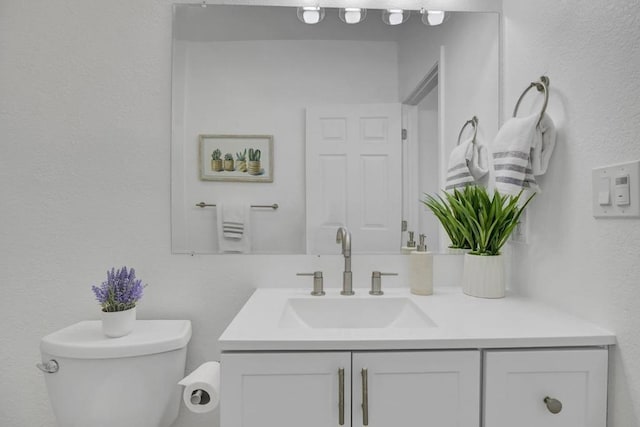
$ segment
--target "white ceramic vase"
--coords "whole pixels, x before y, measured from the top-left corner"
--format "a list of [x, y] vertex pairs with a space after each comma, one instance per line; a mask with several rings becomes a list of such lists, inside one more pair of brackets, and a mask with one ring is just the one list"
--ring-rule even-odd
[[468, 295], [483, 298], [503, 298], [505, 295], [505, 276], [504, 255], [489, 256], [465, 254], [462, 280], [463, 292]]
[[136, 306], [128, 310], [115, 312], [101, 312], [102, 318], [102, 328], [104, 335], [111, 338], [115, 338], [124, 336], [132, 332], [134, 328], [136, 319]]

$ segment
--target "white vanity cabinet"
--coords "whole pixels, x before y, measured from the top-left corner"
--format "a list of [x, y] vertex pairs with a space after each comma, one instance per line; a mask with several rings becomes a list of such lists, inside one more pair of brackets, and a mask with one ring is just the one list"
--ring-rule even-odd
[[484, 377], [485, 397], [485, 426], [496, 427], [606, 427], [608, 349], [568, 349], [558, 350], [487, 351], [485, 357], [485, 373]]
[[450, 427], [479, 427], [480, 391], [480, 352], [476, 350], [466, 351], [457, 351], [365, 352], [353, 353], [353, 426], [386, 427], [412, 427], [427, 426]]
[[[615, 335], [595, 325], [519, 296], [493, 300], [467, 297], [458, 289], [440, 289], [427, 298], [410, 294], [409, 289], [386, 289], [383, 296], [370, 296], [367, 290], [357, 289], [355, 296], [339, 297], [339, 290], [328, 290], [325, 297], [308, 296], [308, 290], [258, 289], [220, 337], [222, 356], [221, 427], [526, 427], [606, 427], [608, 348], [616, 343]], [[397, 321], [379, 322], [382, 318], [394, 317]]]
[[361, 426], [382, 427], [423, 425], [427, 419], [430, 425], [442, 427], [454, 426], [479, 427], [480, 381], [480, 351], [428, 351], [388, 352], [373, 352], [223, 353], [221, 427], [298, 427]]
[[288, 353], [223, 353], [221, 359], [222, 368], [221, 385], [221, 427], [321, 427], [338, 426], [341, 419], [345, 425], [351, 421], [351, 352], [290, 352]]
[[479, 427], [484, 413], [484, 427], [606, 427], [608, 349], [604, 348], [580, 348], [576, 349], [371, 351], [361, 352], [273, 352], [223, 353], [221, 427], [330, 427], [334, 426], [407, 427], [430, 425], [441, 427]]

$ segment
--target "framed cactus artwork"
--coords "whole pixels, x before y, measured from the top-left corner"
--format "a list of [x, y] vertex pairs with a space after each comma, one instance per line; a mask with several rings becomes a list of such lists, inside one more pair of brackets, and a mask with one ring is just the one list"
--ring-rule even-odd
[[273, 182], [273, 135], [199, 135], [199, 167], [200, 179], [206, 181], [258, 182]]

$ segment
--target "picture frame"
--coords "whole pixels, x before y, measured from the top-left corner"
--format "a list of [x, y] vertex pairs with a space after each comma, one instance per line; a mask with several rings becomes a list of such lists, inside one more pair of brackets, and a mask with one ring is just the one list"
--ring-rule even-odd
[[199, 138], [199, 165], [200, 179], [206, 181], [257, 182], [273, 182], [273, 135], [215, 135], [201, 134]]

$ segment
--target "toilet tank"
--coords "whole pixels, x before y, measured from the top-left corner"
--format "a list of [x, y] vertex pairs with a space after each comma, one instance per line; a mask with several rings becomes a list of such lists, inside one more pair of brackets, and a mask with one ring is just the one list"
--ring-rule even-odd
[[177, 384], [184, 376], [187, 346], [191, 336], [191, 323], [187, 320], [138, 320], [133, 332], [126, 336], [118, 338], [108, 338], [103, 335], [100, 321], [84, 321], [50, 334], [41, 340], [42, 363], [54, 359], [58, 365], [58, 372], [45, 374], [46, 383], [51, 404], [59, 425], [67, 427], [170, 427], [177, 417], [181, 400], [181, 387]]

